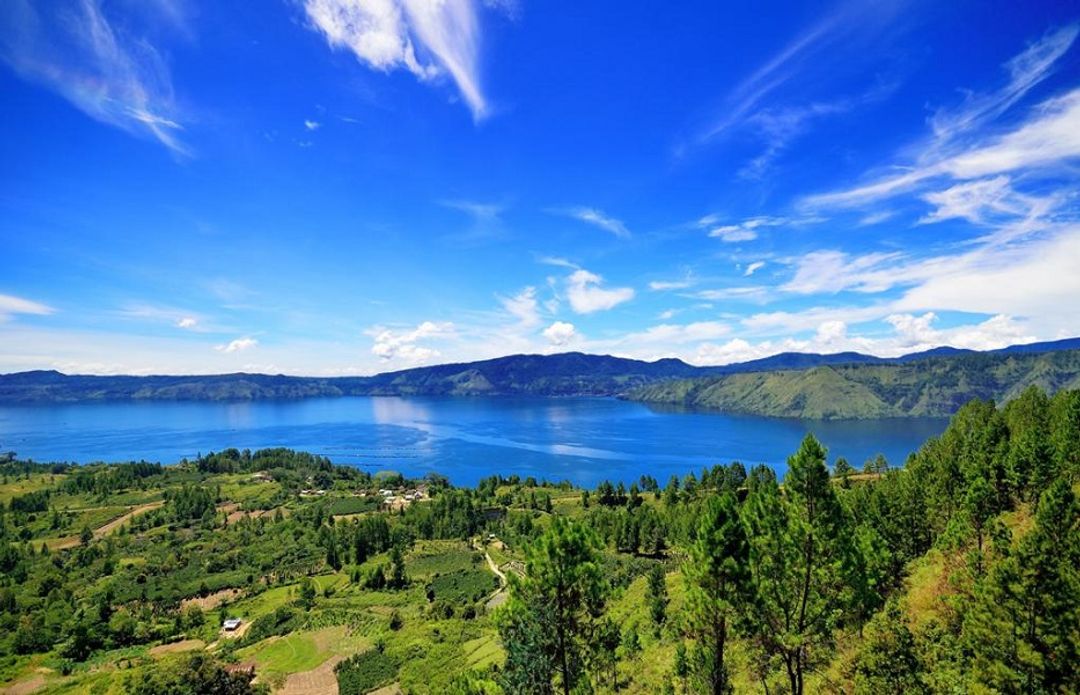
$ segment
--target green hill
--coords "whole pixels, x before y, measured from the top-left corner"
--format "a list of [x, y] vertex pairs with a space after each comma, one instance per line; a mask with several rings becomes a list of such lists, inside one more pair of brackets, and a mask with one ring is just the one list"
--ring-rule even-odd
[[1036, 354], [995, 354], [981, 353], [929, 358], [903, 363], [820, 366], [808, 370], [744, 373], [686, 379], [650, 384], [631, 390], [626, 397], [633, 400], [770, 416], [824, 419], [929, 416], [947, 416], [957, 411], [963, 403], [974, 398], [992, 399], [999, 403], [1011, 400], [1032, 384], [1050, 393], [1061, 389], [1080, 387], [1080, 350]]

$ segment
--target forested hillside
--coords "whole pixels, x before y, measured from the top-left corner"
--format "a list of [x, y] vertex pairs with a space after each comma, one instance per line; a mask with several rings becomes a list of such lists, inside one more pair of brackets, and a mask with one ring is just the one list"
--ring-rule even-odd
[[821, 419], [927, 416], [949, 416], [968, 400], [976, 398], [1006, 402], [1016, 397], [1028, 387], [1036, 386], [1048, 392], [1080, 387], [1080, 350], [1036, 354], [985, 354], [979, 353], [927, 358], [902, 363], [823, 366], [801, 371], [757, 372], [669, 381], [642, 386], [629, 392], [626, 397], [636, 400], [759, 415]]
[[[769, 415], [820, 417], [833, 405], [856, 417], [914, 414], [949, 415], [970, 398], [1006, 398], [1033, 383], [1049, 390], [1078, 383], [1077, 338], [1052, 342], [1013, 346], [984, 353], [943, 348], [887, 359], [851, 352], [830, 354], [783, 353], [766, 358], [719, 366], [694, 366], [673, 358], [648, 361], [573, 352], [547, 355], [515, 355], [474, 362], [428, 366], [361, 377], [310, 377], [258, 374], [123, 376], [68, 375], [53, 371], [35, 371], [0, 375], [0, 403], [81, 402], [123, 400], [200, 400], [211, 401], [293, 399], [317, 397], [438, 395], [443, 396], [613, 396], [631, 393], [633, 398]], [[896, 365], [900, 370], [850, 371], [857, 367]], [[1069, 350], [1072, 358], [1051, 356]]]
[[1060, 391], [1051, 398], [1032, 387], [1002, 408], [981, 400], [963, 406], [942, 436], [928, 442], [900, 468], [878, 458], [856, 468], [842, 460], [829, 462], [825, 446], [809, 435], [790, 459], [783, 481], [766, 467], [729, 462], [661, 484], [646, 474], [632, 484], [604, 483], [589, 491], [543, 481], [493, 476], [472, 489], [456, 488], [438, 475], [415, 481], [338, 466], [321, 457], [280, 449], [253, 452], [230, 449], [173, 465], [134, 463], [82, 467], [22, 461], [12, 454], [0, 461], [0, 682], [13, 692], [244, 695], [248, 693], [383, 692], [472, 694], [519, 693], [1067, 693], [1080, 691], [1080, 511], [1080, 391]]

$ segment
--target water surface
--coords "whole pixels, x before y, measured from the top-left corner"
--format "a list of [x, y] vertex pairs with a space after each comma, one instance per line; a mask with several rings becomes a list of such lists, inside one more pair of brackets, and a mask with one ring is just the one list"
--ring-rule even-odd
[[419, 476], [434, 470], [465, 486], [494, 473], [571, 481], [590, 486], [604, 479], [632, 482], [647, 473], [661, 481], [718, 463], [768, 464], [782, 474], [785, 461], [808, 430], [814, 432], [830, 449], [830, 461], [844, 455], [855, 467], [880, 452], [897, 466], [927, 438], [943, 431], [947, 421], [932, 418], [849, 421], [814, 421], [746, 416], [663, 408], [605, 398], [519, 398], [349, 397], [287, 401], [228, 402], [117, 402], [62, 405], [0, 406], [0, 449], [41, 461], [100, 461], [145, 460], [169, 463], [232, 446], [241, 449], [283, 446], [327, 456], [336, 463]]

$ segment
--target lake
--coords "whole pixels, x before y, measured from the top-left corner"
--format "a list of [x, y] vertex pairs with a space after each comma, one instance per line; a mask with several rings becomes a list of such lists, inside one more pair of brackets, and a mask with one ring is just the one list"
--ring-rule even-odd
[[880, 451], [897, 466], [928, 437], [942, 433], [948, 421], [932, 418], [859, 421], [812, 421], [734, 415], [656, 407], [608, 398], [516, 398], [345, 397], [291, 401], [215, 402], [125, 402], [0, 406], [0, 449], [39, 461], [106, 461], [145, 460], [169, 463], [229, 447], [253, 449], [282, 446], [324, 455], [336, 463], [357, 466], [369, 471], [390, 470], [417, 477], [434, 470], [463, 486], [493, 474], [531, 476], [591, 486], [604, 479], [629, 483], [648, 473], [664, 484], [672, 474], [680, 475], [719, 463], [769, 464], [782, 475], [786, 459], [810, 430], [830, 448], [830, 462], [842, 455], [857, 467]]

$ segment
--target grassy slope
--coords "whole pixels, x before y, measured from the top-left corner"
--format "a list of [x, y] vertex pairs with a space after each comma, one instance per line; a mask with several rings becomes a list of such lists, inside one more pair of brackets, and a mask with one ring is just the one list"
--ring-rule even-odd
[[1080, 350], [1053, 353], [1012, 355], [973, 355], [930, 359], [898, 364], [819, 367], [808, 370], [736, 374], [653, 384], [631, 391], [628, 397], [641, 401], [720, 409], [724, 411], [772, 416], [823, 419], [950, 415], [971, 398], [991, 398], [999, 402], [1010, 400], [1033, 384], [1049, 392], [1080, 386]]

